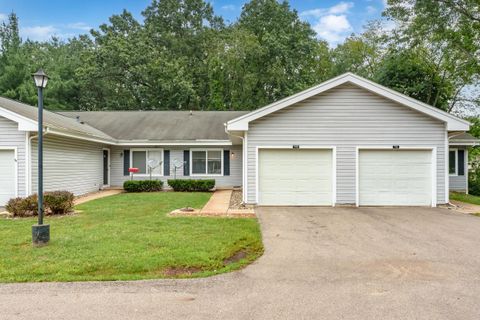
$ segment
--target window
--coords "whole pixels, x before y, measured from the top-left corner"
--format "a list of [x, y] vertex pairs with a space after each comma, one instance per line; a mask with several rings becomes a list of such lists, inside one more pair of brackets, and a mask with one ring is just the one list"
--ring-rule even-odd
[[449, 152], [449, 174], [452, 175], [456, 176], [457, 174], [457, 168], [458, 154], [458, 150], [456, 149], [450, 149]]
[[[163, 160], [163, 149], [132, 149], [130, 153], [131, 160], [130, 158], [131, 167], [137, 168], [139, 169], [138, 174], [150, 175], [150, 173], [153, 175], [163, 175], [163, 168], [162, 164]], [[148, 162], [151, 161], [155, 164], [157, 164], [157, 166], [151, 169]]]
[[224, 150], [214, 149], [209, 150], [191, 150], [191, 175], [221, 175], [223, 171], [222, 170], [223, 163], [222, 152]]

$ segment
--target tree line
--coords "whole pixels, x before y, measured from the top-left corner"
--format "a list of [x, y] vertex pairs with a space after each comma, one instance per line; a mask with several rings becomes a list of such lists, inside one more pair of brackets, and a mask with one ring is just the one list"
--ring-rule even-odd
[[[154, 0], [142, 13], [143, 21], [138, 21], [128, 10], [110, 17], [108, 22], [85, 34], [66, 40], [54, 38], [48, 41], [23, 41], [19, 34], [19, 18], [13, 12], [0, 27], [0, 95], [35, 105], [37, 97], [30, 75], [40, 67], [44, 68], [51, 78], [45, 97], [46, 108], [57, 110], [252, 110], [349, 71], [370, 79], [449, 112], [464, 112], [469, 109], [478, 109], [478, 86], [480, 66], [480, 8], [476, 0], [390, 0], [382, 21], [371, 21], [361, 34], [352, 34], [341, 44], [332, 49], [325, 41], [317, 39], [315, 32], [286, 1], [266, 0], [252, 0], [245, 4], [238, 19], [229, 25], [215, 13], [211, 5], [203, 0]], [[385, 21], [389, 21], [390, 29], [386, 28]]]

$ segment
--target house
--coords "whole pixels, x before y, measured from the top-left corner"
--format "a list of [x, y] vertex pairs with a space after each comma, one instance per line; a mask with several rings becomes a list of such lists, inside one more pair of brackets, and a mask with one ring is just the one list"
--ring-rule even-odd
[[[263, 205], [329, 205], [344, 204], [367, 205], [416, 205], [433, 206], [449, 202], [449, 190], [466, 191], [468, 178], [467, 161], [469, 147], [479, 142], [468, 134], [470, 123], [461, 119], [353, 74], [347, 73], [304, 91], [251, 112], [207, 111], [148, 111], [44, 112], [44, 190], [68, 190], [78, 195], [98, 190], [107, 186], [121, 186], [124, 181], [130, 179], [128, 168], [140, 168], [134, 179], [148, 179], [151, 174], [154, 179], [189, 178], [214, 178], [218, 188], [242, 186], [245, 203]], [[0, 206], [13, 196], [23, 196], [36, 192], [37, 171], [37, 108], [0, 97]], [[149, 170], [148, 160], [158, 160], [159, 166]]]

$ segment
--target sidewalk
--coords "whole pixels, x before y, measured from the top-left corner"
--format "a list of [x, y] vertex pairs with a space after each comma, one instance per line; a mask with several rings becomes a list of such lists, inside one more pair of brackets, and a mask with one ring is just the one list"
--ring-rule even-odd
[[179, 209], [169, 213], [173, 216], [202, 216], [225, 217], [236, 217], [240, 218], [247, 217], [256, 217], [255, 212], [253, 208], [243, 209], [230, 209], [230, 202], [232, 194], [232, 190], [218, 190], [213, 193], [211, 197], [205, 206], [200, 210], [196, 210], [188, 212], [183, 211]]
[[449, 201], [454, 205], [457, 207], [452, 210], [454, 210], [463, 213], [472, 214], [476, 214], [480, 213], [480, 205], [477, 205], [463, 202], [454, 200]]
[[78, 205], [89, 201], [106, 197], [118, 194], [124, 192], [123, 189], [107, 189], [91, 193], [78, 197], [76, 197], [74, 201], [74, 205]]

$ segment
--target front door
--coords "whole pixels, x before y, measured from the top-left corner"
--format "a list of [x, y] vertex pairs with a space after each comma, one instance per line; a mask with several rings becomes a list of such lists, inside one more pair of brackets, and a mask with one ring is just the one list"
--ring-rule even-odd
[[109, 150], [103, 150], [103, 185], [109, 185]]

